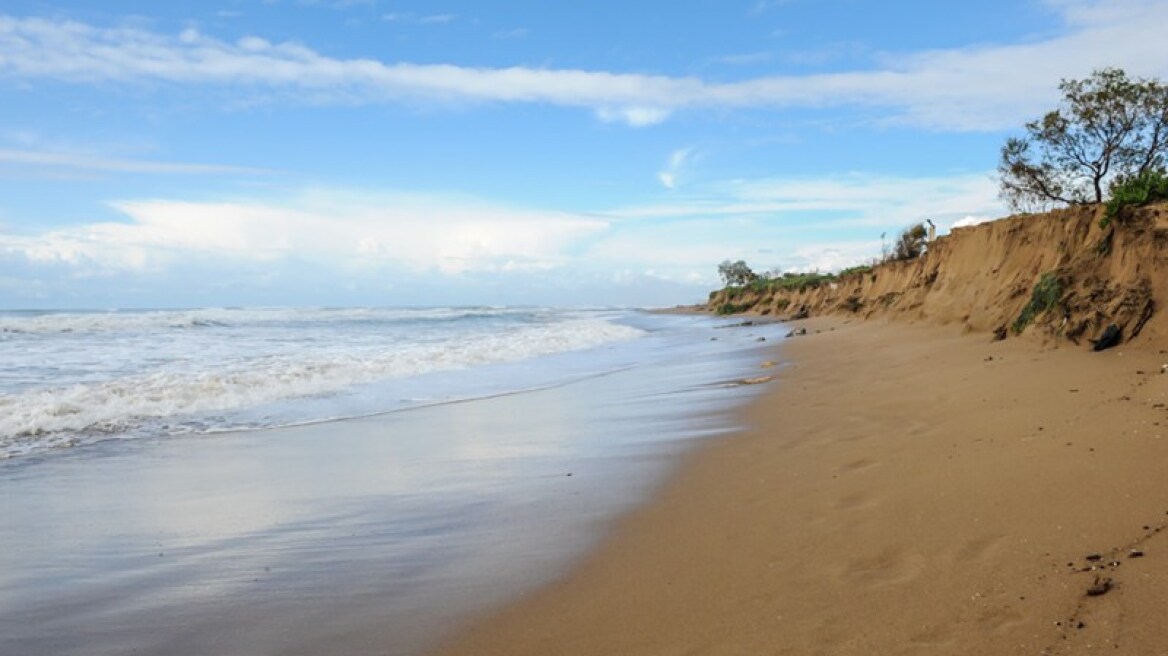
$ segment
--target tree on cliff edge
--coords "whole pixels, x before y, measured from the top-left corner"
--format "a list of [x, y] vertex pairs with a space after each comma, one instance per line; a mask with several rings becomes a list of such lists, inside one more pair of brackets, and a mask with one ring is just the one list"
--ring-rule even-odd
[[739, 260], [733, 263], [729, 260], [725, 260], [718, 267], [718, 271], [726, 286], [744, 286], [753, 282], [758, 279], [758, 275], [751, 270], [744, 260]]
[[1136, 178], [1150, 172], [1163, 172], [1168, 148], [1168, 88], [1158, 80], [1130, 79], [1121, 69], [1107, 68], [1095, 72], [1086, 80], [1063, 80], [1059, 87], [1063, 94], [1062, 106], [1025, 125], [1026, 135], [1009, 139], [1002, 148], [999, 169], [1002, 198], [1015, 210], [1042, 209], [1053, 203], [1078, 204], [1103, 202], [1112, 184]]

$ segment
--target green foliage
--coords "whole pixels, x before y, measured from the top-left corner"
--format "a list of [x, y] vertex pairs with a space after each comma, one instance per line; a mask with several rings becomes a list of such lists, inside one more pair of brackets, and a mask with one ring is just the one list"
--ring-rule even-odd
[[1010, 138], [1002, 148], [999, 165], [1001, 195], [1015, 211], [1043, 210], [1052, 203], [1075, 204], [1103, 202], [1106, 190], [1116, 180], [1135, 179], [1150, 171], [1163, 170], [1168, 149], [1168, 88], [1158, 80], [1130, 79], [1121, 69], [1107, 68], [1095, 72], [1086, 80], [1063, 80], [1058, 88], [1063, 92], [1062, 106], [1025, 125], [1026, 136]]
[[803, 291], [809, 289], [814, 289], [824, 284], [836, 281], [838, 276], [828, 273], [811, 272], [803, 273], [795, 273], [790, 272], [774, 277], [757, 278], [740, 287], [729, 287], [724, 290], [728, 300], [734, 300], [749, 292], [764, 296], [772, 295], [777, 292]]
[[748, 304], [737, 304], [726, 302], [716, 308], [716, 315], [728, 315], [741, 313], [751, 309], [752, 305]]
[[743, 286], [747, 285], [759, 279], [758, 275], [753, 272], [747, 264], [742, 259], [735, 262], [728, 260], [724, 260], [718, 267], [718, 272], [727, 287]]
[[790, 305], [791, 301], [790, 299], [785, 297], [781, 297], [775, 301], [776, 308], [780, 311], [784, 310]]
[[1061, 299], [1063, 291], [1062, 284], [1054, 272], [1047, 272], [1042, 275], [1033, 290], [1030, 301], [1023, 309], [1012, 325], [1012, 329], [1015, 334], [1019, 334], [1035, 319], [1056, 306]]
[[1100, 227], [1105, 228], [1113, 220], [1120, 219], [1124, 208], [1131, 206], [1139, 206], [1155, 201], [1168, 199], [1168, 177], [1163, 170], [1147, 170], [1133, 178], [1117, 180], [1111, 187], [1111, 197], [1106, 206], [1104, 216], [1100, 222]]
[[891, 258], [897, 261], [911, 260], [917, 258], [924, 252], [927, 235], [927, 231], [923, 224], [919, 223], [905, 229], [899, 236], [893, 247]]
[[781, 290], [792, 291], [803, 291], [809, 289], [815, 289], [825, 284], [836, 281], [836, 276], [832, 274], [822, 274], [817, 272], [799, 273], [795, 273], [787, 272], [782, 277], [769, 280], [773, 288]]
[[838, 275], [838, 278], [842, 279], [850, 276], [866, 274], [872, 272], [873, 267], [869, 265], [858, 265], [841, 270]]

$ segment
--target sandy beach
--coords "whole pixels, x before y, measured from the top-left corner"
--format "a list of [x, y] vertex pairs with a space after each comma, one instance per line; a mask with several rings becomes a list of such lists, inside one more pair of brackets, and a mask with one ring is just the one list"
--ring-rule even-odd
[[1165, 352], [1126, 346], [1096, 354], [1079, 347], [1044, 348], [1032, 340], [991, 341], [985, 333], [961, 334], [956, 328], [829, 319], [805, 321], [808, 335], [784, 341], [774, 359], [783, 361], [769, 390], [744, 412], [749, 429], [698, 448], [651, 503], [625, 517], [605, 544], [564, 578], [486, 617], [439, 652], [446, 656], [462, 654], [999, 654], [1162, 653], [1167, 635], [1161, 613], [1168, 604], [1168, 537], [1160, 532], [1168, 523], [1168, 374], [1161, 373]]

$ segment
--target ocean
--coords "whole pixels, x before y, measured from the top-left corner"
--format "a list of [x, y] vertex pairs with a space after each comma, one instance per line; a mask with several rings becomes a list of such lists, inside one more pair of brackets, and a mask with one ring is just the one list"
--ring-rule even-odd
[[751, 398], [760, 387], [739, 383], [759, 374], [760, 341], [779, 338], [778, 325], [737, 325], [727, 320], [624, 309], [474, 308], [233, 308], [91, 312], [0, 311], [0, 653], [27, 654], [418, 654], [468, 618], [553, 578], [596, 544], [617, 517], [650, 495], [688, 444], [737, 428], [728, 409]]

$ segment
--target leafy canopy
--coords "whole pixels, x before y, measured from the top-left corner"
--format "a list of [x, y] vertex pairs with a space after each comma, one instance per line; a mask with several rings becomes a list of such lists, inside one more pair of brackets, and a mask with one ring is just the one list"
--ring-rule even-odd
[[738, 287], [748, 285], [756, 280], [760, 277], [752, 271], [745, 261], [741, 260], [734, 262], [725, 259], [718, 267], [718, 272], [726, 286], [731, 286]]
[[917, 223], [901, 232], [894, 244], [891, 259], [898, 261], [914, 259], [922, 254], [926, 248], [927, 231], [923, 224]]
[[1062, 106], [1025, 125], [1026, 136], [1010, 138], [1002, 148], [999, 168], [1002, 197], [1016, 210], [1042, 209], [1053, 204], [1102, 203], [1113, 184], [1142, 176], [1151, 171], [1164, 171], [1168, 139], [1168, 88], [1158, 80], [1129, 79], [1123, 69], [1107, 68], [1095, 72], [1086, 80], [1063, 80], [1059, 87], [1063, 94]]

